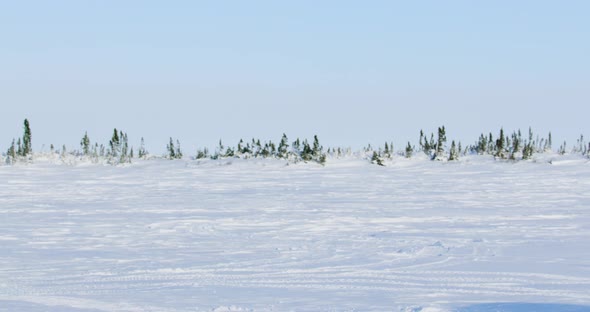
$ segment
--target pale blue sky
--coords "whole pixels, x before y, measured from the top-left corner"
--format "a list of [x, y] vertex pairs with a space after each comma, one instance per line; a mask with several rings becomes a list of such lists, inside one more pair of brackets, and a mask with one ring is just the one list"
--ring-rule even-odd
[[325, 145], [359, 147], [393, 140], [400, 149], [409, 139], [415, 144], [421, 127], [429, 133], [444, 123], [449, 139], [461, 139], [464, 145], [473, 143], [481, 132], [533, 127], [539, 133], [553, 132], [554, 140], [567, 139], [571, 145], [581, 133], [590, 135], [590, 1], [172, 1], [56, 1], [0, 1], [0, 149], [4, 151], [12, 138], [21, 135], [23, 118], [31, 120], [35, 150], [51, 143], [76, 148], [85, 130], [94, 142], [107, 143], [113, 127], [122, 128], [136, 147], [142, 135], [153, 152], [163, 152], [169, 136], [180, 139], [186, 153], [193, 154], [195, 146], [214, 146], [220, 138], [233, 145], [241, 138], [280, 139], [281, 134], [311, 138], [316, 132]]

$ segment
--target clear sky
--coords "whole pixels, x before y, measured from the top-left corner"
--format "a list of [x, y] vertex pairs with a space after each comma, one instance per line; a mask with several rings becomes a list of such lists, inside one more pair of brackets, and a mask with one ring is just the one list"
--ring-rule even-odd
[[5, 151], [12, 138], [21, 135], [23, 118], [30, 118], [35, 150], [46, 144], [76, 148], [86, 130], [93, 142], [107, 143], [115, 126], [127, 132], [135, 147], [143, 135], [151, 152], [163, 152], [169, 136], [180, 139], [186, 154], [193, 154], [197, 146], [213, 147], [220, 138], [233, 145], [241, 138], [279, 139], [284, 131], [290, 138], [319, 136], [323, 145], [359, 147], [393, 140], [399, 150], [409, 140], [416, 143], [420, 129], [431, 132], [444, 123], [449, 139], [460, 139], [464, 145], [473, 143], [481, 132], [529, 128], [544, 134], [551, 129], [555, 141], [567, 139], [570, 146], [580, 134], [590, 135], [590, 1], [97, 1], [0, 1], [0, 150]]

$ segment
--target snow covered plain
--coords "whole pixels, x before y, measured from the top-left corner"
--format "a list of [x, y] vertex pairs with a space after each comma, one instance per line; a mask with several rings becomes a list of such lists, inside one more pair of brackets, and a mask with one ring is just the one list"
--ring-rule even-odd
[[116, 167], [84, 164], [68, 166], [40, 160], [28, 165], [0, 166], [0, 311], [473, 311], [590, 311], [590, 164], [587, 159], [548, 156], [535, 162], [502, 163], [483, 156], [469, 158], [453, 163], [398, 159], [381, 168], [364, 160], [330, 160], [325, 167], [314, 164], [289, 164], [276, 160], [169, 161], [165, 160], [135, 161], [132, 165]]

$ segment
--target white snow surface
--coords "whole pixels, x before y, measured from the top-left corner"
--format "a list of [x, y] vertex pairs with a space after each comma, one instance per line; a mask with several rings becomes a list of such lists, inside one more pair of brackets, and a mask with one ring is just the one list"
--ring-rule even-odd
[[33, 164], [0, 167], [0, 311], [425, 311], [590, 311], [590, 163], [579, 156], [512, 163], [476, 155], [453, 163], [397, 158], [380, 167], [361, 159], [330, 159], [326, 166], [302, 163], [290, 164], [277, 160], [147, 160], [120, 167], [87, 164], [61, 165], [38, 158]]

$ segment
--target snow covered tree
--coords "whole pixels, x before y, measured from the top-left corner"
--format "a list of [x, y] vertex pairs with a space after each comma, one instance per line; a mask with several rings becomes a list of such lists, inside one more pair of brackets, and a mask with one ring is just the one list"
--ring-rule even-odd
[[119, 156], [120, 146], [120, 141], [119, 134], [116, 128], [115, 128], [111, 139], [109, 142], [110, 149], [109, 153], [111, 157], [116, 158]]
[[201, 159], [209, 157], [209, 153], [207, 148], [205, 148], [201, 150], [197, 150], [197, 153], [195, 157], [197, 159]]
[[499, 137], [496, 141], [495, 150], [495, 155], [493, 156], [503, 159], [505, 158], [505, 145], [506, 147], [505, 141], [503, 128], [501, 128]]
[[177, 159], [181, 159], [183, 156], [180, 146], [180, 144], [179, 140], [176, 140], [176, 146], [175, 146], [172, 138], [170, 137], [169, 143], [167, 146], [168, 155], [167, 155], [170, 160]]
[[564, 155], [566, 152], [566, 141], [564, 141], [562, 145], [560, 147], [558, 151], [559, 154]]
[[443, 126], [438, 128], [438, 138], [436, 146], [436, 150], [435, 154], [434, 159], [441, 160], [445, 159], [444, 158], [445, 144], [447, 140], [446, 135], [445, 127]]
[[183, 155], [183, 153], [182, 153], [179, 140], [177, 138], [176, 142], [176, 146], [175, 153], [176, 159], [182, 159]]
[[456, 145], [454, 139], [451, 144], [450, 152], [448, 161], [453, 161], [458, 160], [459, 156]]
[[278, 158], [287, 158], [288, 156], [288, 147], [289, 149], [288, 139], [285, 133], [283, 133], [283, 135], [279, 144], [278, 148], [278, 152], [277, 154]]
[[140, 158], [144, 158], [146, 157], [148, 153], [145, 148], [144, 138], [142, 136], [140, 146], [138, 152], [138, 157]]
[[371, 159], [371, 163], [376, 164], [380, 166], [384, 166], [384, 165], [380, 157], [376, 151], [373, 151], [373, 153]]
[[413, 149], [409, 141], [405, 149], [405, 157], [407, 158], [411, 158], [413, 153]]
[[528, 139], [524, 144], [523, 150], [522, 153], [522, 160], [526, 160], [531, 158], [535, 150], [535, 142], [533, 139], [533, 133], [531, 128], [529, 126], [529, 134]]
[[424, 133], [422, 129], [420, 131], [420, 135], [419, 142], [420, 150], [424, 151], [425, 149], [424, 142], [423, 144], [424, 137]]
[[12, 143], [8, 149], [6, 155], [7, 153], [6, 163], [9, 164], [14, 164], [15, 161], [16, 163], [17, 155], [17, 150], [15, 145], [15, 141], [13, 138]]
[[309, 161], [313, 159], [313, 152], [309, 144], [306, 139], [303, 142], [303, 148], [300, 155], [302, 160], [307, 161]]

